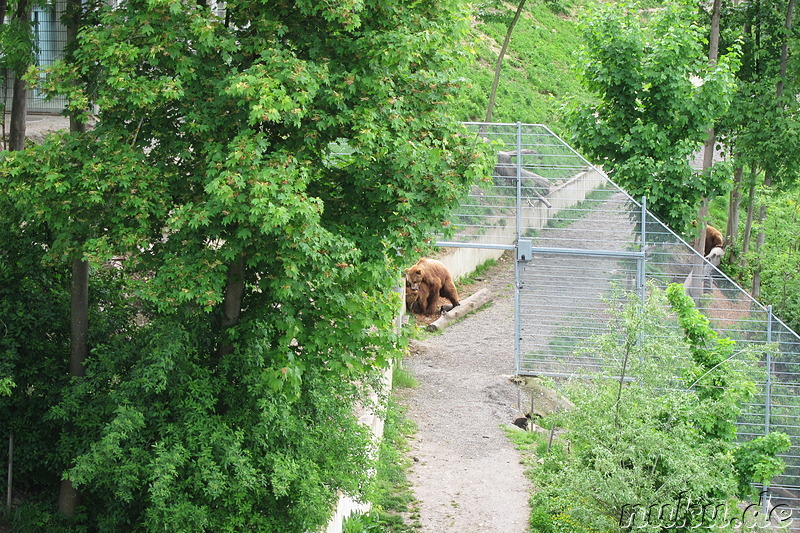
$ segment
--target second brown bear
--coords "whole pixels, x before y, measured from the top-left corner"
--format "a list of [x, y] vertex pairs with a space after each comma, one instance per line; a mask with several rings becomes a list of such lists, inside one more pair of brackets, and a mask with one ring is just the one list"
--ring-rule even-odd
[[406, 282], [409, 289], [417, 294], [416, 302], [419, 306], [423, 314], [431, 315], [439, 311], [438, 302], [440, 296], [449, 300], [454, 307], [459, 305], [458, 295], [450, 272], [444, 264], [436, 260], [423, 257], [414, 265], [406, 270]]
[[721, 232], [717, 229], [712, 226], [708, 225], [706, 227], [705, 252], [704, 256], [708, 256], [713, 248], [718, 247], [724, 247], [724, 239]]

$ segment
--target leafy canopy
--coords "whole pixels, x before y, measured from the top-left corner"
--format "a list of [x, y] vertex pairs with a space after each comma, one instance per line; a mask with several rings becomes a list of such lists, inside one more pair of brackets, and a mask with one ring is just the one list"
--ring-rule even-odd
[[[77, 257], [93, 262], [91, 293], [105, 295], [90, 323], [91, 352], [86, 377], [66, 382], [56, 371], [66, 367], [67, 339], [18, 360], [12, 379], [45, 362], [54, 369], [29, 428], [46, 422], [62, 438], [46, 459], [54, 477], [68, 476], [85, 495], [86, 509], [77, 516], [89, 527], [115, 531], [136, 523], [146, 530], [212, 530], [313, 531], [326, 522], [338, 491], [360, 493], [369, 465], [370, 436], [356, 421], [356, 406], [367, 402], [378, 372], [403, 344], [392, 328], [400, 300], [395, 290], [401, 268], [448, 216], [474, 180], [487, 169], [472, 139], [451, 117], [448, 109], [459, 86], [453, 71], [465, 22], [460, 1], [226, 2], [223, 11], [180, 0], [133, 1], [86, 6], [85, 23], [69, 56], [50, 71], [48, 90], [68, 95], [72, 112], [86, 118], [92, 103], [100, 113], [89, 132], [52, 137], [45, 144], [0, 158], [3, 223], [20, 231], [38, 229], [35, 262], [55, 264]], [[21, 404], [23, 379], [7, 401]]]
[[707, 130], [729, 105], [733, 86], [732, 74], [737, 68], [737, 54], [727, 54], [714, 66], [709, 66], [705, 50], [706, 30], [700, 22], [695, 4], [689, 2], [673, 2], [645, 16], [631, 6], [603, 5], [583, 22], [585, 44], [582, 53], [585, 81], [589, 89], [599, 97], [600, 103], [577, 105], [570, 110], [569, 120], [575, 143], [598, 164], [603, 165], [611, 178], [635, 197], [647, 196], [649, 208], [669, 226], [683, 230], [694, 216], [700, 200], [722, 193], [730, 174], [713, 167], [711, 171], [702, 175], [692, 170], [690, 160], [707, 137]]

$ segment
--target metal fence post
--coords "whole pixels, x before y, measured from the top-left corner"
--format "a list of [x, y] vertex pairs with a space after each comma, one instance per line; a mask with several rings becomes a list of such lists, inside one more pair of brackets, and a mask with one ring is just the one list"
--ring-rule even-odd
[[[772, 363], [771, 358], [771, 351], [769, 348], [766, 353], [766, 374], [765, 397], [765, 436], [770, 432], [771, 416], [771, 392], [772, 384], [771, 367]], [[768, 344], [772, 342], [772, 307], [770, 304], [767, 308], [767, 342]]]
[[522, 168], [522, 131], [521, 122], [516, 122], [516, 149], [517, 153], [516, 178], [516, 248], [514, 256], [515, 272], [514, 296], [515, 300], [514, 319], [515, 375], [520, 375], [521, 371], [521, 315], [520, 311], [521, 301], [521, 262], [519, 259], [518, 249], [522, 233], [522, 200], [521, 202], [522, 190], [521, 186]]
[[517, 244], [522, 236], [522, 202], [521, 198], [522, 194], [522, 133], [521, 122], [516, 122], [516, 151], [517, 155], [516, 176], [516, 232]]
[[[765, 395], [765, 428], [764, 433], [766, 437], [770, 432], [771, 420], [771, 399], [772, 377], [771, 367], [772, 363], [771, 358], [771, 349], [767, 348], [766, 355], [766, 372]], [[762, 498], [762, 510], [765, 516], [769, 516], [769, 510], [768, 508], [770, 499], [769, 494], [769, 486], [762, 486], [762, 493], [759, 498]], [[767, 308], [767, 343], [772, 343], [772, 307], [770, 304]]]
[[640, 223], [641, 227], [641, 241], [640, 250], [642, 254], [641, 258], [638, 259], [637, 264], [638, 288], [642, 305], [644, 307], [646, 300], [645, 265], [645, 250], [647, 234], [646, 233], [646, 227], [647, 205], [646, 196], [643, 195], [641, 205], [641, 219]]

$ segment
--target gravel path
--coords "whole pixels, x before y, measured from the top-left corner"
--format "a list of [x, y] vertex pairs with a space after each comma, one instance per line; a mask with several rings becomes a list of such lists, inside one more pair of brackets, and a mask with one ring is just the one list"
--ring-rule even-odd
[[531, 487], [524, 475], [524, 467], [501, 425], [510, 424], [517, 415], [518, 390], [510, 380], [514, 371], [513, 324], [513, 262], [501, 258], [499, 266], [488, 276], [485, 284], [496, 296], [490, 305], [461, 321], [449, 326], [439, 334], [412, 342], [405, 364], [420, 383], [418, 387], [404, 390], [401, 397], [418, 429], [411, 443], [411, 451], [414, 461], [410, 478], [415, 495], [420, 502], [420, 519], [424, 532], [496, 532], [511, 533], [527, 531], [529, 510], [528, 501]]
[[[486, 285], [496, 296], [490, 305], [437, 334], [413, 342], [405, 364], [421, 384], [416, 388], [404, 390], [401, 397], [418, 429], [411, 443], [411, 453], [414, 461], [410, 478], [413, 490], [420, 503], [420, 519], [424, 532], [482, 532], [515, 533], [528, 531], [530, 483], [525, 477], [520, 458], [502, 429], [520, 415], [520, 389], [511, 381], [514, 371], [514, 262], [505, 256], [478, 287], [470, 286], [470, 293]], [[602, 328], [604, 321], [596, 314], [607, 305], [600, 298], [609, 288], [608, 281], [619, 268], [619, 261], [611, 259], [593, 259], [545, 255], [530, 262], [523, 277], [526, 320], [537, 317], [535, 324], [523, 325], [524, 349], [547, 353], [552, 337], [559, 335], [564, 324], [587, 323], [589, 329]], [[596, 246], [609, 250], [623, 250], [630, 238], [632, 228], [624, 195], [614, 194], [564, 227], [542, 231], [534, 246], [569, 248]], [[546, 368], [545, 361], [530, 361], [534, 368]]]

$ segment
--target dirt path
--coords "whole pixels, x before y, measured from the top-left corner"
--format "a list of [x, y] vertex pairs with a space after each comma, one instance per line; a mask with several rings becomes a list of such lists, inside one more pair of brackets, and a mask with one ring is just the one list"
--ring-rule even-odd
[[[510, 380], [514, 372], [514, 262], [505, 256], [499, 265], [486, 274], [482, 285], [469, 287], [471, 293], [485, 285], [496, 295], [490, 306], [444, 329], [441, 333], [412, 343], [406, 366], [420, 382], [419, 388], [405, 390], [403, 396], [410, 417], [419, 427], [411, 446], [414, 463], [410, 477], [415, 495], [420, 502], [420, 518], [424, 532], [493, 532], [512, 533], [528, 531], [530, 483], [525, 478], [520, 458], [501, 427], [521, 415], [519, 389]], [[553, 348], [547, 344], [566, 326], [582, 325], [586, 336], [603, 327], [602, 312], [606, 305], [602, 298], [620, 267], [618, 259], [554, 256], [543, 254], [527, 266], [522, 276], [524, 311], [537, 319], [533, 325], [523, 317], [523, 352], [544, 353]], [[617, 193], [594, 205], [592, 211], [574, 219], [566, 226], [543, 230], [535, 245], [547, 248], [586, 248], [590, 243], [605, 250], [624, 250], [630, 239], [632, 228], [624, 195]], [[522, 362], [540, 370], [548, 370], [549, 361], [528, 359]]]
[[414, 463], [410, 477], [415, 495], [420, 502], [420, 519], [424, 532], [493, 532], [514, 533], [528, 531], [530, 483], [525, 478], [519, 456], [500, 425], [511, 423], [517, 414], [517, 388], [510, 380], [514, 371], [513, 324], [513, 263], [503, 258], [497, 268], [486, 276], [487, 282], [472, 288], [472, 292], [481, 286], [488, 286], [496, 296], [488, 307], [436, 334], [413, 342], [405, 364], [420, 383], [418, 387], [404, 390], [402, 399], [419, 430], [410, 444]]

